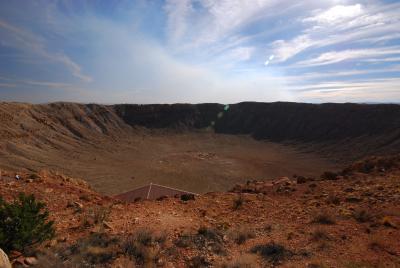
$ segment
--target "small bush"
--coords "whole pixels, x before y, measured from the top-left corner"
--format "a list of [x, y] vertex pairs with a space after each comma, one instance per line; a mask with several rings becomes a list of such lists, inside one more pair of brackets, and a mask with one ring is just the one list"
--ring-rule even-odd
[[332, 195], [329, 195], [327, 199], [327, 203], [329, 204], [340, 205], [340, 198], [336, 196]]
[[322, 230], [319, 229], [315, 231], [311, 234], [313, 242], [314, 241], [325, 241], [330, 240], [330, 235], [329, 237], [328, 233], [323, 230]]
[[111, 212], [110, 208], [106, 207], [96, 206], [98, 207], [90, 208], [83, 216], [83, 221], [82, 223], [84, 227], [90, 227], [94, 225], [102, 225], [108, 218]]
[[363, 223], [371, 221], [374, 218], [372, 214], [371, 214], [365, 210], [356, 210], [353, 214], [353, 216], [358, 222]]
[[242, 228], [244, 229], [239, 229], [234, 231], [231, 233], [231, 237], [235, 242], [236, 243], [240, 245], [241, 244], [245, 243], [247, 240], [255, 237], [255, 235], [253, 231], [246, 229]]
[[250, 252], [255, 253], [261, 255], [264, 259], [275, 264], [280, 262], [292, 256], [294, 254], [289, 250], [288, 250], [282, 245], [273, 242], [263, 245], [258, 245], [252, 248]]
[[204, 227], [200, 227], [198, 231], [198, 234], [206, 238], [207, 239], [215, 241], [221, 241], [221, 237], [222, 237], [221, 233], [217, 230], [212, 228]]
[[196, 248], [202, 251], [205, 250], [210, 250], [214, 253], [220, 255], [225, 255], [226, 251], [224, 247], [223, 234], [218, 230], [213, 228], [207, 227], [200, 227], [196, 234], [182, 234], [173, 242], [177, 247], [184, 248]]
[[315, 216], [312, 221], [312, 223], [320, 224], [324, 224], [328, 225], [335, 224], [335, 222], [334, 218], [330, 214], [323, 212], [316, 215]]
[[184, 195], [180, 195], [182, 196], [180, 197], [182, 201], [196, 200], [195, 199], [195, 198], [194, 194], [182, 194]]
[[207, 260], [205, 257], [201, 256], [196, 256], [192, 258], [191, 259], [189, 262], [189, 267], [194, 268], [200, 268], [209, 267], [211, 265]]
[[187, 234], [181, 234], [174, 242], [174, 244], [178, 247], [182, 248], [186, 248], [193, 244], [193, 239], [191, 235]]
[[110, 236], [104, 233], [94, 233], [89, 236], [79, 240], [67, 250], [61, 253], [65, 259], [69, 259], [76, 263], [102, 264], [109, 262], [117, 257], [119, 245], [119, 239]]
[[0, 196], [0, 248], [4, 249], [7, 252], [14, 250], [25, 252], [24, 251], [28, 248], [43, 242], [54, 237], [55, 232], [53, 226], [53, 222], [48, 220], [49, 213], [45, 208], [45, 204], [41, 202], [37, 202], [34, 196], [21, 193], [18, 198], [12, 203], [6, 203]]
[[142, 264], [148, 264], [155, 263], [159, 260], [160, 256], [160, 249], [164, 244], [167, 236], [158, 236], [154, 234], [151, 230], [145, 229], [138, 229], [134, 234], [130, 236], [123, 242], [122, 247], [123, 252], [127, 255], [134, 259], [137, 263]]
[[242, 195], [241, 194], [236, 198], [234, 199], [233, 204], [233, 209], [236, 210], [240, 209], [243, 205], [245, 201]]

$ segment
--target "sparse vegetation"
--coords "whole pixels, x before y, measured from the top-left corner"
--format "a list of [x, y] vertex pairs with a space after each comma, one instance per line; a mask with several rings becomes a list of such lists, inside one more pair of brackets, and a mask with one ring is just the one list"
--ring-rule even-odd
[[338, 196], [334, 195], [333, 196], [332, 194], [328, 196], [327, 201], [328, 204], [339, 205], [340, 205], [340, 198]]
[[10, 203], [6, 202], [0, 196], [0, 247], [6, 251], [16, 250], [21, 251], [25, 251], [27, 248], [32, 247], [45, 241], [52, 238], [54, 236], [55, 232], [52, 221], [48, 221], [49, 211], [45, 208], [45, 204], [37, 201], [33, 195], [26, 195], [22, 192], [17, 199]]
[[196, 234], [191, 234], [185, 233], [180, 235], [174, 242], [177, 247], [184, 248], [195, 248], [199, 250], [209, 250], [216, 254], [221, 255], [225, 255], [226, 251], [224, 246], [223, 235], [220, 231], [214, 228], [204, 226], [199, 228]]
[[93, 226], [98, 225], [102, 226], [109, 216], [111, 211], [110, 207], [107, 207], [97, 206], [95, 207], [89, 208], [87, 212], [83, 215], [83, 222], [82, 220], [83, 227], [89, 227]]
[[220, 232], [217, 230], [213, 228], [206, 227], [202, 226], [204, 227], [200, 227], [198, 231], [198, 234], [206, 238], [207, 239], [215, 241], [220, 241], [222, 236]]
[[235, 230], [231, 231], [230, 236], [233, 241], [239, 245], [245, 243], [247, 240], [255, 237], [255, 233], [247, 228], [242, 228]]
[[293, 254], [290, 250], [286, 249], [283, 245], [272, 242], [262, 245], [258, 245], [252, 248], [250, 252], [258, 254], [261, 256], [266, 260], [275, 264], [276, 264], [286, 259], [291, 257]]
[[116, 257], [117, 253], [117, 245], [118, 239], [111, 239], [106, 236], [107, 235], [95, 233], [90, 236], [87, 240], [80, 240], [74, 247], [72, 253], [76, 256], [82, 255], [82, 260], [86, 261], [92, 264], [99, 264], [106, 263]]
[[311, 239], [314, 241], [318, 241], [316, 242], [322, 241], [326, 241], [331, 239], [328, 233], [325, 231], [321, 229], [319, 229], [315, 230], [311, 235]]
[[165, 235], [157, 235], [152, 231], [148, 229], [139, 229], [133, 234], [126, 238], [122, 245], [122, 249], [125, 254], [135, 260], [139, 264], [143, 265], [154, 264], [159, 260], [160, 256], [160, 252], [165, 243], [166, 237]]
[[319, 224], [324, 224], [329, 225], [337, 223], [335, 221], [335, 220], [332, 215], [326, 212], [318, 212], [314, 217], [312, 221], [312, 223]]
[[374, 217], [371, 213], [367, 211], [362, 209], [363, 210], [358, 210], [354, 211], [353, 216], [358, 222], [363, 223], [371, 221]]
[[240, 194], [234, 199], [233, 204], [233, 209], [236, 210], [240, 209], [243, 205], [245, 201], [245, 200], [242, 194]]
[[196, 256], [192, 258], [191, 259], [188, 264], [190, 268], [201, 268], [208, 267], [212, 264], [203, 256]]
[[195, 198], [194, 194], [184, 194], [180, 196], [180, 197], [182, 201], [186, 201], [195, 200]]
[[39, 258], [39, 267], [91, 267], [104, 264], [109, 262], [116, 258], [120, 254], [119, 245], [119, 239], [108, 235], [104, 233], [94, 233], [89, 236], [81, 239], [72, 245], [66, 248], [59, 248], [57, 253], [47, 252]]

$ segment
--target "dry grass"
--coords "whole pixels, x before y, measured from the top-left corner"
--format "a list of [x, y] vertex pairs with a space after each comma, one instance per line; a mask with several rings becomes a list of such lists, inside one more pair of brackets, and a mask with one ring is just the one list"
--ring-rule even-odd
[[247, 228], [241, 227], [243, 228], [235, 229], [237, 230], [232, 230], [229, 235], [232, 240], [237, 244], [240, 245], [246, 242], [247, 240], [255, 237], [255, 235], [254, 231]]
[[372, 221], [374, 219], [374, 215], [370, 212], [366, 210], [362, 209], [360, 209], [355, 211], [354, 210], [353, 216], [358, 222], [363, 223]]
[[273, 263], [274, 264], [281, 262], [286, 259], [290, 258], [293, 254], [294, 253], [287, 249], [282, 245], [274, 242], [270, 242], [270, 243], [254, 246], [251, 250], [252, 253], [256, 253], [266, 260]]
[[315, 214], [312, 220], [312, 223], [319, 224], [331, 225], [336, 223], [335, 219], [334, 218], [330, 213], [323, 211], [322, 211]]
[[147, 265], [156, 264], [160, 258], [161, 251], [163, 248], [166, 240], [166, 236], [162, 235], [157, 235], [152, 231], [148, 229], [139, 229], [133, 234], [129, 236], [123, 241], [122, 246], [122, 250], [124, 254], [135, 260], [137, 264], [142, 265]]
[[316, 242], [323, 241], [327, 241], [331, 240], [331, 238], [327, 232], [325, 230], [321, 229], [318, 229], [311, 233], [311, 240], [314, 241], [318, 241]]

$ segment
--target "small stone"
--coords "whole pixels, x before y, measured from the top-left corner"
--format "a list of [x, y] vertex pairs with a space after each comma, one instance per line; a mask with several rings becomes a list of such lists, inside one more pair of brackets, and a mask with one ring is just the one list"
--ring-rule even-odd
[[26, 257], [24, 261], [27, 265], [32, 265], [30, 266], [35, 265], [39, 262], [38, 261], [37, 258], [33, 257]]

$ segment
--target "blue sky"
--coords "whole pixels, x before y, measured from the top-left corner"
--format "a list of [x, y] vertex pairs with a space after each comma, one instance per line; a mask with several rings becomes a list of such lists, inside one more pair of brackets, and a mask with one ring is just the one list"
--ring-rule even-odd
[[352, 1], [342, 0], [295, 1], [283, 0], [119, 0], [69, 0], [49, 1], [0, 0], [0, 100], [40, 103], [58, 101], [113, 103], [194, 103], [209, 102], [232, 103], [244, 101], [352, 102], [400, 102], [400, 2], [379, 0]]

